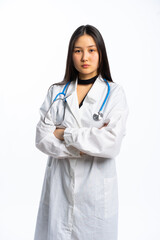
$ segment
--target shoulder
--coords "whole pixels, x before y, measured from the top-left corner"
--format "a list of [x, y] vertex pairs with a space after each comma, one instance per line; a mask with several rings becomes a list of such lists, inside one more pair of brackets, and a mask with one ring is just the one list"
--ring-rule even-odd
[[[108, 99], [109, 99], [108, 105], [114, 105], [114, 106], [118, 104], [119, 105], [121, 105], [126, 106], [127, 104], [126, 95], [124, 89], [122, 85], [115, 82], [112, 82], [108, 81], [109, 86], [110, 90]], [[100, 78], [102, 84], [106, 84], [105, 80], [102, 78]]]
[[[96, 88], [96, 93], [98, 90], [100, 94], [102, 93], [106, 94], [106, 90], [105, 89], [107, 88], [107, 84], [108, 86], [109, 94], [108, 99], [113, 99], [111, 100], [117, 99], [117, 97], [121, 98], [125, 97], [125, 93], [123, 88], [122, 85], [119, 84], [115, 82], [108, 81], [105, 79], [103, 79], [101, 75], [100, 75], [97, 80], [95, 86], [96, 84], [97, 90]], [[103, 94], [102, 95], [103, 97]]]
[[67, 82], [58, 84], [53, 84], [49, 87], [48, 92], [48, 93], [52, 98], [56, 96], [58, 94], [63, 92], [64, 93], [70, 94], [75, 90], [76, 82], [77, 81], [71, 81]]
[[53, 84], [50, 86], [49, 87], [47, 91], [47, 95], [51, 96], [49, 97], [51, 98], [57, 94], [62, 91], [65, 86], [65, 84]]
[[[119, 89], [123, 89], [123, 87], [119, 84], [115, 82], [112, 82], [107, 80], [108, 83], [110, 88], [110, 91], [114, 91]], [[102, 78], [101, 74], [100, 76], [99, 74], [98, 81], [101, 85], [106, 85], [106, 79]]]
[[52, 84], [48, 89], [48, 91], [52, 92], [56, 90], [61, 89], [65, 86], [65, 82], [64, 84], [60, 84], [56, 83], [57, 84]]
[[129, 110], [127, 101], [125, 91], [122, 85], [118, 84], [114, 82], [109, 82], [110, 86], [110, 93], [108, 105], [109, 106], [112, 108], [117, 108], [118, 110], [122, 110], [128, 113]]
[[116, 95], [121, 95], [125, 96], [125, 92], [123, 86], [117, 83], [113, 82], [108, 82], [110, 86], [110, 95], [113, 95], [111, 94]]

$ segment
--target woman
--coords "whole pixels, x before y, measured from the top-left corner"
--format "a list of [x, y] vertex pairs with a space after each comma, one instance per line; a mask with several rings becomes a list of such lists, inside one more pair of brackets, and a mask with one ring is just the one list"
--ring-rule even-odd
[[[49, 156], [46, 168], [45, 176], [39, 209], [35, 234], [35, 240], [117, 240], [118, 199], [117, 176], [116, 172], [115, 159], [120, 150], [121, 143], [122, 139], [125, 134], [125, 127], [128, 114], [128, 107], [126, 101], [125, 94], [122, 87], [112, 81], [105, 47], [103, 39], [99, 31], [94, 27], [90, 25], [80, 26], [73, 34], [70, 41], [65, 74], [63, 82], [52, 85], [49, 89], [46, 97], [40, 109], [40, 113], [41, 117], [36, 129], [36, 147]], [[64, 91], [65, 96], [62, 94], [56, 95]], [[101, 109], [99, 115], [97, 113]]]

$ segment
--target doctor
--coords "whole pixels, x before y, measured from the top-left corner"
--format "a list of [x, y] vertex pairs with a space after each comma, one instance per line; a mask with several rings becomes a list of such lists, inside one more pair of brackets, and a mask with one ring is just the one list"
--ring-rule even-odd
[[[104, 42], [100, 32], [94, 27], [90, 25], [85, 25], [76, 29], [70, 40], [67, 59], [66, 70], [63, 82], [52, 85], [49, 89], [45, 99], [40, 109], [40, 119], [36, 128], [36, 146], [39, 150], [48, 155], [48, 159], [40, 202], [35, 233], [35, 240], [117, 240], [118, 220], [118, 191], [115, 158], [120, 150], [121, 143], [126, 131], [126, 122], [128, 114], [128, 108], [124, 91], [122, 87], [112, 81], [111, 75]], [[94, 117], [96, 112], [100, 112], [98, 117]]]

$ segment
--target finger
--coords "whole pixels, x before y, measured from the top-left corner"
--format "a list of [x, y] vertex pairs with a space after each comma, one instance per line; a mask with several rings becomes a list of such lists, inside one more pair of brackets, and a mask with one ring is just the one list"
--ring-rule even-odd
[[100, 129], [107, 126], [108, 124], [109, 123], [104, 123], [102, 127], [98, 128]]

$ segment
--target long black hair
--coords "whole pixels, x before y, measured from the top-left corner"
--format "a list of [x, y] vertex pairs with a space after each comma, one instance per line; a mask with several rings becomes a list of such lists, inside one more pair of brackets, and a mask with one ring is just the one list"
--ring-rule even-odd
[[102, 77], [111, 82], [113, 82], [111, 76], [109, 64], [107, 56], [105, 44], [101, 34], [94, 26], [90, 25], [82, 25], [76, 29], [72, 35], [69, 43], [67, 59], [66, 64], [66, 68], [64, 77], [63, 81], [58, 84], [64, 84], [70, 81], [75, 81], [78, 75], [78, 72], [74, 66], [73, 59], [73, 52], [75, 43], [77, 39], [81, 36], [86, 34], [91, 36], [94, 40], [96, 44], [99, 55], [99, 61], [98, 76], [100, 73]]

